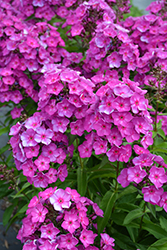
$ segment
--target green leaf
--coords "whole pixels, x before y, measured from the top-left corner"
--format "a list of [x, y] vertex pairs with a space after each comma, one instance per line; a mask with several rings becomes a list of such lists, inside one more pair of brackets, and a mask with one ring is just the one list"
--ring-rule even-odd
[[103, 218], [99, 217], [97, 221], [98, 229], [98, 233], [102, 233], [109, 220], [111, 215], [112, 209], [117, 198], [117, 194], [115, 192], [107, 191], [107, 192], [104, 196], [101, 202], [100, 207], [104, 212], [104, 216]]
[[123, 224], [126, 225], [127, 225], [133, 220], [142, 216], [144, 213], [140, 208], [133, 210], [127, 214], [127, 215], [124, 220]]
[[137, 228], [133, 228], [129, 226], [126, 227], [129, 234], [133, 242], [136, 242], [136, 240], [138, 236], [138, 229]]
[[77, 187], [78, 193], [82, 196], [84, 196], [86, 192], [87, 188], [87, 173], [85, 168], [78, 167], [77, 172]]
[[137, 190], [135, 187], [130, 185], [130, 186], [127, 187], [123, 189], [119, 195], [118, 194], [118, 199], [121, 198], [121, 197], [126, 195], [132, 193], [136, 192]]
[[10, 145], [6, 145], [0, 149], [0, 155], [7, 151], [9, 149]]
[[10, 129], [8, 125], [7, 127], [1, 128], [0, 131], [0, 136], [3, 134], [8, 133]]
[[147, 203], [147, 206], [151, 213], [154, 217], [155, 219], [156, 217], [156, 210], [155, 205], [153, 205], [149, 203]]
[[153, 149], [149, 151], [151, 152], [156, 152], [167, 153], [167, 150], [166, 149], [158, 148], [153, 148]]
[[167, 219], [163, 218], [165, 217], [160, 217], [160, 224], [163, 229], [167, 232]]
[[157, 131], [152, 131], [152, 138], [155, 138], [157, 134]]
[[164, 140], [166, 139], [165, 132], [161, 129], [160, 130], [159, 128], [158, 133]]
[[[154, 237], [158, 239], [165, 238], [167, 235], [167, 233], [163, 230], [165, 229], [163, 229], [157, 224], [155, 224], [150, 221], [149, 223], [143, 223], [142, 228], [142, 229], [147, 230], [150, 234], [154, 235]], [[143, 219], [143, 221], [147, 221], [145, 220]]]
[[133, 210], [138, 209], [138, 206], [131, 203], [118, 203], [115, 207], [115, 209], [118, 209], [124, 211], [129, 212]]
[[166, 250], [167, 248], [167, 238], [162, 238], [164, 239], [161, 239], [152, 244], [148, 249], [149, 250]]
[[7, 208], [6, 209], [3, 215], [3, 224], [4, 226], [8, 224], [6, 223], [8, 223], [10, 219], [12, 214], [15, 207], [16, 206], [12, 205]]
[[26, 182], [23, 186], [21, 190], [16, 194], [13, 196], [14, 199], [18, 197], [23, 197], [19, 195], [28, 187], [32, 185], [28, 182]]

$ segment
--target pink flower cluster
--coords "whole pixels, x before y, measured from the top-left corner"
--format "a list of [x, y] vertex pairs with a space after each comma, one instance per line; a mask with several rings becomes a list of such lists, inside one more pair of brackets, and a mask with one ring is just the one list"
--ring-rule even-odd
[[[85, 141], [79, 145], [78, 150], [81, 158], [90, 157], [94, 149], [96, 154], [106, 154], [111, 162], [118, 160], [122, 162], [128, 162], [131, 155], [131, 146], [122, 144], [125, 140], [130, 143], [140, 139], [140, 135], [144, 135], [140, 143], [146, 148], [153, 143], [150, 130], [152, 131], [151, 118], [147, 110], [148, 103], [144, 96], [145, 92], [140, 89], [137, 83], [127, 80], [120, 81], [114, 70], [115, 76], [113, 80], [108, 80], [109, 72], [102, 76], [106, 82], [105, 87], [98, 78], [94, 77], [90, 80], [80, 76], [80, 72], [65, 68], [59, 65], [49, 64], [42, 67], [42, 73], [45, 73], [40, 78], [38, 83], [40, 87], [38, 107], [42, 111], [36, 113], [31, 117], [26, 120], [24, 124], [18, 124], [12, 127], [10, 133], [13, 137], [9, 140], [13, 149], [16, 165], [19, 170], [23, 169], [23, 174], [28, 177], [28, 181], [38, 187], [47, 187], [48, 184], [56, 181], [58, 175], [63, 182], [67, 174], [66, 165], [63, 164], [68, 153], [72, 158], [73, 144], [68, 148], [67, 129], [71, 130], [71, 134], [81, 137], [86, 130], [89, 134], [85, 135]], [[57, 171], [49, 166], [49, 162], [62, 164]]]
[[162, 206], [167, 213], [167, 192], [164, 192], [163, 188], [164, 187], [162, 186], [167, 184], [167, 174], [166, 172], [167, 164], [165, 164], [163, 158], [159, 156], [152, 154], [147, 150], [142, 148], [135, 144], [134, 148], [135, 152], [140, 156], [133, 158], [132, 162], [133, 164], [128, 167], [123, 169], [117, 180], [124, 187], [128, 186], [132, 181], [138, 188], [142, 190], [142, 192], [144, 195], [144, 200], [154, 205]]
[[[44, 191], [39, 193], [38, 197], [36, 196], [32, 198], [28, 206], [27, 217], [23, 219], [23, 224], [18, 234], [17, 238], [21, 240], [24, 245], [23, 250], [28, 250], [32, 249], [35, 250], [39, 249], [41, 250], [48, 249], [46, 250], [61, 249], [85, 249], [89, 250], [90, 249], [94, 250], [98, 249], [108, 249], [112, 250], [114, 245], [114, 239], [110, 237], [105, 233], [101, 234], [100, 248], [94, 246], [90, 246], [95, 243], [94, 242], [97, 235], [96, 233], [96, 227], [95, 220], [97, 216], [103, 216], [103, 212], [97, 205], [97, 204], [85, 197], [81, 197], [77, 192], [78, 191], [68, 188], [64, 189], [59, 189], [55, 188], [49, 188]], [[98, 241], [96, 244], [98, 245]]]
[[50, 184], [56, 182], [58, 177], [61, 181], [64, 181], [68, 174], [67, 168], [67, 164], [62, 164], [66, 158], [68, 154], [71, 158], [73, 150], [73, 146], [68, 147], [68, 140], [66, 135], [61, 132], [55, 132], [52, 126], [51, 121], [48, 120], [48, 115], [41, 113], [35, 113], [34, 115], [26, 120], [25, 124], [18, 123], [11, 128], [10, 135], [14, 135], [10, 140], [13, 150], [13, 155], [15, 159], [15, 163], [18, 170], [23, 170], [23, 173], [31, 184], [34, 183], [34, 187], [41, 187], [46, 188]]

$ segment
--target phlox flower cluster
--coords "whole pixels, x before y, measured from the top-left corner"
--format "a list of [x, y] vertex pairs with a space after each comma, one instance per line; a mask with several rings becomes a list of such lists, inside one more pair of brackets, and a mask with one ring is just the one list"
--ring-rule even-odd
[[121, 172], [117, 179], [120, 184], [124, 187], [128, 186], [132, 181], [137, 187], [137, 188], [141, 190], [144, 196], [144, 200], [154, 205], [162, 206], [167, 213], [167, 192], [164, 191], [163, 186], [166, 185], [167, 181], [167, 174], [166, 172], [167, 164], [165, 164], [163, 158], [159, 156], [152, 154], [148, 151], [144, 149], [135, 144], [134, 148], [135, 152], [140, 156], [133, 158], [132, 163], [128, 168], [124, 168]]
[[[40, 69], [45, 65], [49, 63], [53, 63], [62, 62], [63, 65], [70, 64], [73, 60], [79, 63], [83, 54], [74, 52], [70, 53], [62, 48], [65, 44], [56, 28], [46, 22], [40, 22], [32, 23], [28, 21], [24, 21], [24, 16], [16, 16], [17, 10], [8, 3], [2, 3], [0, 15], [1, 17], [1, 30], [0, 35], [1, 39], [0, 46], [0, 54], [1, 58], [0, 63], [0, 102], [2, 103], [11, 101], [20, 108], [19, 105], [23, 99], [29, 97], [36, 102], [38, 101], [38, 93], [39, 87], [37, 84], [37, 80], [39, 76]], [[14, 119], [19, 117], [20, 112], [15, 110], [11, 114]]]
[[[81, 197], [77, 192], [78, 191], [68, 188], [64, 189], [59, 189], [55, 188], [49, 188], [44, 191], [39, 193], [38, 197], [34, 196], [29, 203], [27, 212], [27, 217], [23, 219], [23, 224], [18, 234], [17, 238], [21, 240], [24, 245], [23, 250], [27, 250], [31, 249], [36, 250], [71, 249], [90, 249], [94, 250], [99, 249], [113, 249], [114, 243], [114, 239], [105, 233], [101, 234], [101, 242], [97, 243], [95, 239], [97, 236], [95, 222], [96, 216], [103, 216], [103, 212], [97, 205], [97, 204], [85, 197]], [[93, 246], [93, 244], [101, 247], [99, 248]]]
[[14, 135], [10, 140], [13, 150], [13, 154], [15, 161], [16, 166], [18, 170], [23, 170], [23, 173], [31, 184], [33, 183], [35, 187], [41, 187], [46, 188], [50, 184], [56, 182], [58, 177], [61, 181], [64, 181], [68, 174], [67, 165], [63, 163], [67, 156], [71, 157], [73, 152], [73, 146], [68, 147], [68, 140], [66, 135], [61, 132], [55, 132], [52, 125], [50, 121], [48, 121], [48, 117], [46, 113], [36, 112], [32, 117], [28, 118], [24, 124], [18, 123], [11, 128], [10, 135]]
[[[22, 124], [17, 124], [11, 128], [10, 135], [14, 136], [9, 140], [12, 146], [17, 168], [23, 170], [23, 174], [28, 177], [28, 181], [38, 187], [46, 187], [48, 184], [56, 181], [57, 171], [49, 166], [50, 162], [60, 164], [64, 171], [58, 171], [59, 178], [63, 181], [67, 175], [66, 165], [63, 164], [67, 154], [71, 155], [74, 148], [73, 144], [68, 148], [68, 140], [66, 134], [67, 129], [71, 129], [71, 134], [82, 136], [86, 130], [89, 134], [85, 135], [85, 141], [79, 145], [78, 150], [81, 158], [90, 157], [94, 149], [96, 155], [106, 153], [111, 162], [118, 160], [127, 163], [131, 155], [131, 145], [123, 145], [123, 141], [132, 142], [140, 139], [141, 134], [143, 137], [140, 143], [146, 148], [152, 144], [151, 132], [149, 132], [152, 128], [151, 119], [147, 111], [148, 103], [144, 96], [144, 92], [137, 85], [137, 83], [131, 81], [129, 85], [116, 78], [107, 82], [105, 86], [101, 84], [97, 85], [98, 80], [94, 77], [90, 80], [80, 76], [80, 72], [65, 68], [59, 65], [49, 64], [41, 69], [44, 74], [40, 79], [38, 83], [40, 87], [38, 107], [41, 111], [36, 113]], [[107, 81], [108, 73], [102, 77]], [[60, 173], [64, 173], [64, 177], [60, 177]]]

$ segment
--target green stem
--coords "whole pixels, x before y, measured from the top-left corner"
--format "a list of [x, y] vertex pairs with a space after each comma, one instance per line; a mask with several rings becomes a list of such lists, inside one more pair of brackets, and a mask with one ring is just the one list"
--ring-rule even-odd
[[[142, 226], [144, 214], [143, 214], [141, 218], [140, 224], [139, 233], [142, 229]], [[143, 210], [143, 213], [145, 213], [146, 207], [146, 202], [145, 202]]]
[[154, 131], [157, 131], [157, 121], [158, 107], [158, 102], [156, 103], [156, 107], [155, 120], [155, 126]]
[[79, 154], [78, 147], [79, 145], [78, 138], [76, 138], [77, 149], [79, 157], [81, 168], [82, 170], [84, 167], [84, 166], [81, 158]]

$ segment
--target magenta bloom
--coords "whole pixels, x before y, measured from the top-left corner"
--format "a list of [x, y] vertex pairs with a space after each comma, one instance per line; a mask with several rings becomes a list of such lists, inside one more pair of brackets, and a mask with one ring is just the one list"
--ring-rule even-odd
[[120, 174], [117, 179], [118, 183], [119, 183], [123, 186], [121, 187], [127, 187], [130, 183], [130, 181], [128, 181], [128, 172], [127, 174], [128, 169], [126, 168], [122, 169], [122, 170]]
[[133, 95], [133, 91], [126, 85], [119, 85], [121, 86], [116, 86], [113, 90], [115, 95], [119, 96], [123, 98], [127, 98], [132, 96]]
[[100, 119], [99, 118], [98, 123], [97, 121], [94, 125], [94, 129], [98, 132], [96, 133], [100, 136], [109, 135], [111, 131], [111, 124], [105, 122], [104, 120]]
[[63, 228], [67, 230], [72, 234], [74, 233], [76, 229], [80, 227], [80, 222], [79, 224], [78, 219], [77, 212], [73, 213], [69, 212], [66, 212], [65, 214], [63, 223], [61, 225]]
[[161, 200], [161, 195], [162, 195], [164, 191], [163, 192], [163, 188], [159, 188], [158, 190], [155, 186], [146, 186], [148, 187], [144, 187], [142, 188], [142, 192], [144, 195], [144, 200], [147, 202], [149, 202], [154, 205], [159, 205], [159, 201]]
[[93, 149], [95, 150], [95, 154], [98, 155], [104, 153], [108, 152], [107, 151], [107, 143], [106, 139], [105, 141], [101, 139], [100, 139], [96, 141], [95, 141], [93, 145]]
[[72, 116], [75, 109], [73, 105], [69, 102], [67, 101], [69, 100], [65, 99], [63, 101], [58, 103], [57, 106], [57, 108], [59, 116], [63, 117], [65, 116], [69, 118]]
[[44, 145], [42, 148], [42, 155], [49, 158], [50, 160], [50, 161], [54, 162], [59, 155], [59, 153], [58, 153], [56, 145], [53, 143], [48, 144], [50, 145]]
[[37, 206], [33, 209], [31, 213], [32, 217], [32, 222], [44, 222], [45, 218], [45, 216], [48, 212], [48, 210], [43, 206], [42, 205], [40, 202], [38, 205], [37, 203]]
[[26, 176], [33, 177], [36, 170], [37, 169], [35, 165], [34, 165], [32, 160], [27, 160], [26, 162], [22, 164], [23, 174]]
[[167, 192], [164, 192], [162, 195], [160, 202], [160, 206], [163, 207], [166, 212], [167, 212]]
[[51, 239], [51, 240], [55, 238], [58, 233], [61, 232], [52, 224], [54, 223], [50, 223], [46, 225], [42, 225], [40, 229], [41, 233], [41, 238], [47, 238]]
[[62, 133], [64, 133], [66, 131], [67, 127], [68, 123], [69, 125], [69, 120], [66, 118], [56, 117], [58, 118], [53, 119], [52, 121], [53, 127], [53, 131], [58, 132], [58, 131]]
[[41, 119], [40, 121], [39, 117], [35, 116], [33, 117], [31, 117], [27, 119], [25, 123], [25, 127], [28, 129], [30, 129], [30, 128], [35, 130], [37, 128], [41, 125]]
[[155, 166], [152, 166], [151, 170], [150, 168], [150, 173], [149, 177], [150, 181], [154, 184], [156, 188], [159, 188], [163, 186], [163, 184], [167, 182], [167, 176], [166, 176], [164, 168], [159, 168]]
[[144, 171], [141, 167], [137, 166], [134, 166], [136, 167], [132, 167], [128, 168], [127, 172], [128, 174], [128, 181], [132, 182], [136, 182], [137, 184], [140, 183], [147, 174], [145, 170]]
[[22, 133], [21, 137], [22, 143], [24, 147], [35, 146], [37, 145], [37, 142], [35, 140], [35, 131], [32, 129], [28, 129], [28, 130]]
[[131, 108], [129, 98], [127, 98], [117, 97], [113, 102], [112, 104], [113, 108], [118, 110], [120, 112], [126, 111], [130, 111]]
[[95, 234], [90, 230], [83, 229], [83, 230], [79, 238], [81, 242], [82, 242], [85, 247], [88, 247], [89, 245], [94, 243], [94, 240], [97, 235], [98, 234]]
[[71, 250], [72, 249], [76, 249], [75, 247], [78, 243], [78, 241], [74, 236], [69, 233], [70, 234], [62, 235], [61, 234], [60, 248], [63, 249], [67, 249]]
[[87, 143], [87, 141], [84, 141], [80, 146], [79, 144], [78, 150], [80, 154], [81, 159], [82, 158], [84, 158], [88, 157], [89, 158], [91, 156], [92, 152], [92, 146]]
[[100, 242], [101, 248], [105, 243], [106, 247], [105, 245], [104, 249], [108, 249], [107, 246], [114, 246], [115, 244], [114, 243], [115, 239], [114, 239], [107, 234], [105, 233], [101, 234], [103, 233], [99, 234], [101, 235], [101, 241]]
[[107, 61], [109, 62], [109, 67], [111, 68], [115, 68], [113, 67], [119, 68], [120, 67], [122, 58], [121, 57], [118, 53], [119, 52], [115, 52], [111, 53], [111, 55], [107, 57]]
[[57, 189], [59, 190], [56, 190], [54, 194], [49, 198], [50, 202], [54, 207], [54, 208], [56, 211], [60, 211], [64, 208], [69, 208], [71, 204], [70, 200], [71, 196], [70, 194], [66, 194], [68, 193], [66, 192], [62, 189]]
[[67, 166], [68, 165], [64, 164], [59, 166], [57, 174], [58, 174], [58, 178], [63, 182], [68, 175]]
[[45, 144], [46, 145], [50, 144], [51, 142], [51, 138], [53, 137], [53, 133], [51, 129], [45, 129], [44, 127], [40, 127], [36, 129], [36, 133], [34, 138], [36, 142]]
[[49, 163], [50, 163], [50, 159], [47, 157], [42, 156], [44, 155], [40, 155], [34, 162], [36, 166], [37, 166], [39, 171], [41, 171], [48, 170], [50, 166]]

